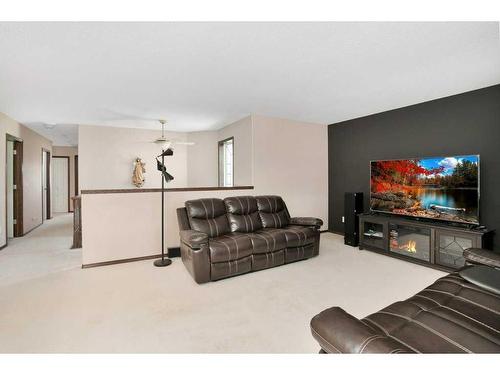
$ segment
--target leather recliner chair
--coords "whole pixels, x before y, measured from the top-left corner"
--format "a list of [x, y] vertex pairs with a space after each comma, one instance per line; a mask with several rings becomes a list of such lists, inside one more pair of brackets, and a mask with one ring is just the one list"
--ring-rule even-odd
[[[339, 307], [332, 307], [321, 312], [311, 320], [311, 333], [320, 345], [322, 353], [500, 353], [500, 288], [491, 288], [497, 284], [500, 273], [500, 255], [486, 250], [472, 248], [464, 251], [464, 257], [469, 266], [460, 271], [445, 276], [407, 300], [394, 303], [362, 319], [358, 319]], [[490, 285], [470, 279], [464, 271], [472, 271], [477, 274], [495, 275], [492, 279], [495, 283]]]
[[284, 202], [280, 196], [240, 196], [227, 198], [223, 200], [214, 198], [185, 201], [185, 207], [176, 209], [180, 231], [181, 255], [184, 265], [198, 284], [277, 266], [319, 255], [320, 228], [323, 223], [321, 219], [306, 217], [291, 218]]

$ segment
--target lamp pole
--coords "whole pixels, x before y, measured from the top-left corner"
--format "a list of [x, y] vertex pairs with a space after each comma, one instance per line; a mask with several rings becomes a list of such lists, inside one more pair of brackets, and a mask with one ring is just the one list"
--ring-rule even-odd
[[[162, 184], [161, 185], [161, 246], [162, 254], [161, 259], [154, 260], [154, 266], [159, 267], [164, 267], [169, 265], [172, 263], [171, 259], [165, 257], [165, 225], [164, 227], [165, 221], [165, 205], [164, 207], [165, 199], [164, 195], [165, 193], [165, 182], [163, 173], [161, 173]], [[162, 147], [161, 162], [164, 169], [165, 167], [164, 161], [165, 155], [165, 151]]]

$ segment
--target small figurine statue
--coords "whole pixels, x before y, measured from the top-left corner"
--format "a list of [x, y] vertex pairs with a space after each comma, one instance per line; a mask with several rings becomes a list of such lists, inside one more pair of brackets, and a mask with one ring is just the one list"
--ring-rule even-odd
[[145, 180], [144, 173], [146, 172], [145, 168], [145, 164], [146, 163], [142, 162], [141, 158], [136, 158], [136, 159], [134, 163], [134, 169], [132, 179], [132, 183], [138, 188], [142, 187], [144, 184]]

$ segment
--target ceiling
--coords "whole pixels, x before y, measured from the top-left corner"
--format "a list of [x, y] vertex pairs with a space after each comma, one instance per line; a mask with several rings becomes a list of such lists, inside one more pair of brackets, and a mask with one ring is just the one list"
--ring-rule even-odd
[[385, 23], [303, 23], [0, 23], [0, 111], [38, 131], [57, 134], [57, 143], [70, 144], [76, 142], [76, 124], [157, 128], [156, 122], [141, 119], [167, 118], [170, 130], [187, 131], [215, 129], [251, 113], [325, 124], [337, 122], [500, 83], [500, 35], [498, 22]]
[[36, 132], [49, 139], [53, 142], [53, 145], [60, 146], [78, 146], [78, 124], [51, 124], [36, 122], [31, 122], [26, 124], [30, 128]]

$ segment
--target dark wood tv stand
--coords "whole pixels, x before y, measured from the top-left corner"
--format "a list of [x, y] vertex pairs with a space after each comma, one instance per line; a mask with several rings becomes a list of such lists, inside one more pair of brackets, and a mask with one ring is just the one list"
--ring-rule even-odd
[[493, 231], [449, 224], [381, 214], [373, 213], [369, 214], [360, 214], [359, 232], [359, 250], [364, 249], [420, 264], [448, 271], [462, 267], [465, 263], [462, 253], [466, 248], [475, 247], [487, 249], [492, 249]]

